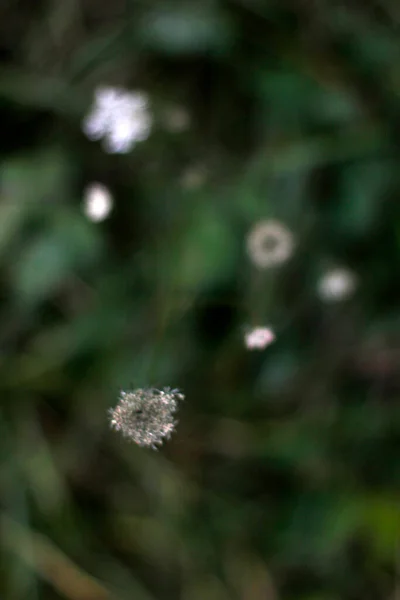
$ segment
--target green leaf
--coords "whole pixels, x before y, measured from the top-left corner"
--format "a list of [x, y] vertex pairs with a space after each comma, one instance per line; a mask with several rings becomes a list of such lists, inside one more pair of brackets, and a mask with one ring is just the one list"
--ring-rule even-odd
[[64, 246], [53, 234], [47, 236], [34, 241], [25, 251], [20, 262], [17, 265], [14, 272], [15, 284], [15, 290], [21, 300], [41, 300], [51, 293], [63, 280], [66, 276], [70, 268], [70, 258], [67, 250]]
[[23, 156], [5, 162], [1, 167], [0, 176], [2, 191], [9, 203], [23, 205], [31, 205], [32, 209], [45, 202], [49, 205], [59, 206], [60, 200], [67, 196], [70, 184], [72, 171], [72, 162], [61, 147], [50, 147], [33, 155]]
[[374, 160], [348, 166], [343, 170], [340, 184], [339, 195], [341, 200], [338, 204], [336, 220], [341, 232], [350, 235], [363, 235], [371, 232], [379, 223], [379, 214], [393, 178], [394, 166], [391, 162], [383, 160]]
[[55, 215], [51, 226], [26, 245], [11, 272], [12, 284], [19, 303], [30, 305], [43, 301], [55, 291], [65, 279], [82, 266], [90, 264], [100, 252], [100, 241], [94, 228], [78, 214], [60, 210]]
[[400, 496], [386, 495], [382, 494], [365, 498], [360, 504], [360, 519], [362, 527], [367, 533], [372, 547], [377, 556], [381, 560], [385, 560], [392, 562], [399, 548], [400, 532]]
[[177, 286], [178, 290], [195, 291], [203, 289], [211, 285], [223, 283], [233, 277], [237, 255], [237, 241], [229, 224], [224, 218], [222, 214], [211, 206], [203, 205], [197, 208], [197, 218], [194, 218], [192, 224], [185, 233], [185, 240], [178, 242], [179, 258], [172, 257], [173, 263], [171, 267], [171, 277], [177, 279]]
[[4, 203], [0, 205], [0, 258], [3, 253], [10, 245], [21, 228], [25, 218], [26, 212], [21, 204], [6, 199]]
[[339, 556], [348, 539], [354, 534], [358, 527], [359, 521], [357, 507], [357, 503], [354, 498], [345, 495], [322, 491], [306, 491], [288, 505], [285, 515], [284, 530], [282, 534], [282, 551], [287, 559], [297, 562], [314, 562], [328, 568], [330, 562], [334, 556]]

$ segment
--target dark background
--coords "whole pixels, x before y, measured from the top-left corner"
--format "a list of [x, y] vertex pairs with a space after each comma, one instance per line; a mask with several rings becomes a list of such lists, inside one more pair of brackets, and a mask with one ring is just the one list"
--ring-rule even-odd
[[[189, 2], [74, 0], [55, 1], [2, 0], [0, 10], [0, 594], [6, 600], [100, 600], [108, 598], [144, 600], [398, 600], [400, 520], [400, 313], [399, 309], [400, 193], [400, 8], [396, 0], [202, 0]], [[116, 85], [149, 93], [153, 123], [150, 137], [126, 154], [108, 154], [82, 134], [82, 124], [98, 85]], [[142, 386], [179, 387], [185, 394], [176, 433], [158, 452], [137, 447], [110, 430], [106, 411], [117, 403], [119, 390]], [[273, 269], [257, 270], [246, 251], [246, 236], [256, 222], [274, 218], [291, 230], [296, 248], [289, 261]], [[114, 198], [113, 211], [101, 224], [90, 221], [83, 212], [84, 189], [95, 180], [107, 186]], [[327, 301], [318, 294], [320, 277], [337, 265], [349, 270], [357, 284], [353, 294]], [[277, 340], [263, 351], [249, 351], [243, 342], [246, 326], [271, 324]], [[176, 132], [176, 114], [189, 116], [188, 125]]]

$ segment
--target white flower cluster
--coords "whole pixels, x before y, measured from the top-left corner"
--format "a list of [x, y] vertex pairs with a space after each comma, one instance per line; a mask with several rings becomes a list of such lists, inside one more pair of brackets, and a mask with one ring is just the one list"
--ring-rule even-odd
[[109, 411], [111, 428], [121, 432], [123, 436], [141, 446], [156, 449], [157, 445], [161, 445], [164, 439], [169, 439], [177, 423], [174, 414], [178, 409], [178, 401], [184, 399], [184, 395], [179, 390], [167, 388], [160, 390], [149, 388], [142, 388], [126, 392], [122, 391], [117, 406]]
[[245, 343], [246, 347], [250, 350], [255, 350], [253, 349], [261, 350], [265, 348], [275, 341], [276, 337], [274, 332], [268, 327], [260, 326], [252, 329], [247, 332], [245, 336]]
[[103, 145], [105, 150], [110, 153], [127, 153], [138, 142], [148, 138], [152, 123], [148, 105], [148, 98], [144, 93], [127, 91], [121, 88], [101, 87], [95, 93], [95, 100], [90, 112], [83, 121], [83, 130], [87, 137], [92, 140], [104, 139]]

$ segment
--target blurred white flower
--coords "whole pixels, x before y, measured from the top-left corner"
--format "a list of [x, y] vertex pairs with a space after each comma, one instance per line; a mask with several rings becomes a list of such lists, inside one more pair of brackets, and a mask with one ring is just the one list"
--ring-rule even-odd
[[327, 301], [339, 301], [349, 297], [355, 291], [356, 285], [356, 278], [353, 272], [346, 268], [338, 268], [340, 267], [330, 270], [322, 276], [317, 285], [318, 294], [321, 299]]
[[97, 140], [104, 138], [104, 149], [111, 153], [126, 153], [138, 142], [148, 138], [152, 123], [148, 105], [148, 97], [142, 92], [130, 92], [120, 88], [100, 87], [95, 93], [95, 101], [90, 112], [83, 121], [82, 128], [87, 137], [92, 140]]
[[279, 222], [274, 220], [257, 222], [247, 236], [247, 251], [252, 262], [259, 268], [266, 268], [275, 266], [283, 263], [287, 261], [293, 253], [294, 243], [292, 234], [286, 226]]
[[255, 327], [247, 332], [245, 335], [245, 344], [247, 348], [251, 350], [256, 349], [262, 350], [275, 341], [276, 337], [274, 333], [271, 328], [267, 327]]
[[91, 183], [86, 189], [84, 195], [84, 205], [83, 209], [86, 216], [92, 221], [99, 222], [107, 218], [112, 209], [113, 199], [109, 190], [103, 185], [99, 183]]

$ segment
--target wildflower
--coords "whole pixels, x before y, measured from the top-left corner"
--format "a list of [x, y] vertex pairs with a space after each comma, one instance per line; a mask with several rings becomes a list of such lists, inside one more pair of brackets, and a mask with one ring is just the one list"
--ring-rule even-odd
[[109, 214], [112, 208], [113, 200], [110, 192], [105, 186], [99, 183], [93, 183], [86, 188], [84, 196], [84, 211], [87, 217], [94, 222], [98, 222], [104, 220]]
[[317, 288], [318, 294], [322, 300], [329, 301], [338, 301], [343, 300], [351, 295], [355, 291], [356, 285], [356, 276], [348, 269], [338, 267], [324, 274], [318, 283]]
[[116, 407], [109, 410], [111, 428], [121, 431], [122, 435], [140, 446], [156, 449], [156, 445], [162, 445], [164, 438], [169, 439], [177, 423], [173, 415], [178, 409], [178, 401], [184, 399], [184, 395], [177, 389], [171, 389], [167, 387], [161, 390], [151, 388], [122, 391]]
[[271, 328], [267, 327], [255, 327], [247, 332], [245, 335], [245, 343], [246, 347], [250, 350], [257, 349], [262, 350], [275, 341], [276, 337], [274, 333]]
[[130, 92], [121, 88], [101, 87], [95, 93], [95, 101], [90, 113], [85, 118], [83, 122], [83, 130], [89, 139], [94, 140], [104, 139], [103, 145], [106, 151], [112, 153], [126, 153], [138, 142], [148, 138], [151, 127], [151, 118], [148, 107], [148, 99], [146, 95], [140, 92]]
[[247, 239], [247, 251], [253, 263], [260, 268], [266, 268], [275, 266], [285, 262], [289, 259], [293, 252], [294, 243], [292, 233], [280, 222], [273, 220], [258, 222], [249, 233]]

